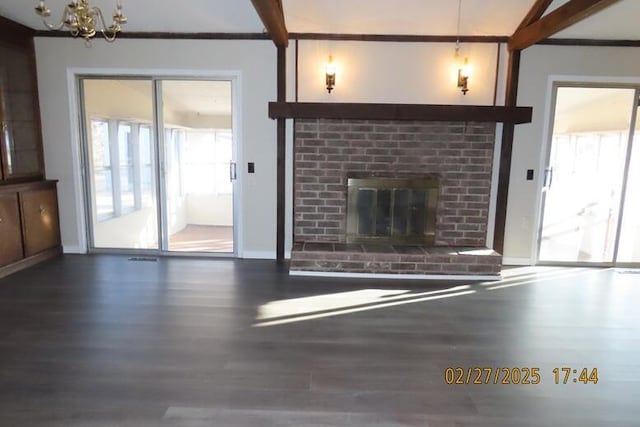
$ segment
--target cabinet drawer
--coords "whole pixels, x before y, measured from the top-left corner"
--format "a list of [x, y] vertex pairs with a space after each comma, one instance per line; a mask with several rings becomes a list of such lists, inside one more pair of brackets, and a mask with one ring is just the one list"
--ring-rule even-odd
[[20, 193], [20, 197], [22, 209], [22, 222], [24, 241], [25, 256], [31, 256], [48, 249], [54, 248], [60, 245], [60, 238], [57, 197], [55, 188], [39, 190], [25, 191]]
[[0, 267], [10, 264], [23, 258], [22, 236], [20, 226], [20, 215], [18, 206], [18, 197], [17, 193], [10, 193], [8, 194], [0, 194]]

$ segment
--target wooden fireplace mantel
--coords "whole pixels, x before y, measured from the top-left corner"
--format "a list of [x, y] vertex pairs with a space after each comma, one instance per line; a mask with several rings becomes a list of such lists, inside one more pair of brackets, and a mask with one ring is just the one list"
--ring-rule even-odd
[[352, 103], [318, 103], [296, 102], [269, 102], [269, 117], [273, 119], [291, 118], [308, 119], [322, 118], [327, 119], [376, 120], [438, 121], [493, 122], [511, 123], [515, 124], [530, 123], [532, 119], [532, 107], [515, 107], [464, 105], [408, 104]]

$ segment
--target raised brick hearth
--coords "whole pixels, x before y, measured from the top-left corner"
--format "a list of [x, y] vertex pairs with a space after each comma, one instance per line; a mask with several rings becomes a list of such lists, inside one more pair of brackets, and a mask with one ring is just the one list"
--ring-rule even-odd
[[501, 267], [501, 256], [493, 250], [464, 247], [428, 247], [413, 245], [389, 245], [325, 243], [313, 242], [311, 243], [297, 243], [294, 248], [296, 256], [291, 263], [291, 269], [297, 271], [312, 271], [364, 273], [424, 274], [453, 274], [496, 275], [500, 273]]
[[[501, 257], [493, 251], [472, 251], [486, 248], [486, 241], [495, 127], [495, 123], [335, 120], [325, 119], [296, 119], [295, 124], [295, 148], [294, 247], [292, 253], [291, 270], [433, 274], [499, 274]], [[435, 241], [433, 247], [414, 246], [346, 245], [347, 181], [348, 177], [436, 177], [441, 185], [438, 199]], [[311, 243], [329, 243], [325, 247]]]

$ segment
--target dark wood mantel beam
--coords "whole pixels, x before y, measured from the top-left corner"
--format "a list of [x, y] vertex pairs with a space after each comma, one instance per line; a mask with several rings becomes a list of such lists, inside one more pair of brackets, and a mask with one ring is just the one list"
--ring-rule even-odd
[[[541, 18], [518, 30], [510, 37], [508, 45], [510, 50], [522, 50], [542, 40], [547, 38], [572, 25], [621, 0], [570, 0], [565, 4]], [[536, 16], [533, 13], [531, 17], [527, 16], [524, 21]], [[533, 12], [538, 12], [542, 8], [543, 4], [541, 4], [539, 9]]]
[[408, 104], [347, 103], [317, 103], [295, 102], [269, 102], [269, 117], [273, 119], [293, 118], [306, 119], [315, 118], [353, 120], [396, 120], [421, 121], [500, 122], [518, 124], [531, 122], [532, 114], [532, 107], [515, 107], [460, 105]]
[[271, 38], [276, 46], [281, 47], [288, 47], [289, 37], [285, 22], [283, 8], [281, 0], [251, 0], [252, 3]]

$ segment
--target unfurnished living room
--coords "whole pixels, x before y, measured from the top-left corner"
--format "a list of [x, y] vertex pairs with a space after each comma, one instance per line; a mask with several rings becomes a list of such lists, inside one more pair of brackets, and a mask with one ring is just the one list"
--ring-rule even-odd
[[640, 117], [639, 1], [633, 0], [184, 0], [0, 0], [0, 425], [73, 427], [218, 426], [528, 427], [585, 426], [629, 427], [640, 423]]

